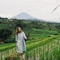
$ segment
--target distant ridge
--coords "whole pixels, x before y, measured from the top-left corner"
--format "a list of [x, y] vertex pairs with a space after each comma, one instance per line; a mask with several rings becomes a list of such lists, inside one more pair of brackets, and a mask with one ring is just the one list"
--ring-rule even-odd
[[13, 18], [20, 19], [36, 19], [27, 13], [23, 12], [19, 14], [13, 17]]
[[12, 17], [13, 19], [17, 19], [22, 20], [20, 19], [25, 20], [37, 21], [46, 22], [44, 20], [40, 19], [37, 18], [32, 16], [29, 14], [25, 12], [23, 12], [17, 15]]
[[29, 14], [25, 12], [24, 12], [17, 14], [17, 15], [12, 17], [12, 19], [26, 20], [37, 21], [50, 23], [58, 23], [56, 22], [52, 22], [46, 21], [42, 19], [37, 19], [39, 18], [34, 17]]

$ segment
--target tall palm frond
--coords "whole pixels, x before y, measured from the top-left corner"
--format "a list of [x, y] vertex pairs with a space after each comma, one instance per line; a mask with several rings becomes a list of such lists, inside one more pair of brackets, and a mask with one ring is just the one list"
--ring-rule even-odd
[[58, 6], [53, 9], [52, 13], [56, 11], [60, 6], [59, 4]]

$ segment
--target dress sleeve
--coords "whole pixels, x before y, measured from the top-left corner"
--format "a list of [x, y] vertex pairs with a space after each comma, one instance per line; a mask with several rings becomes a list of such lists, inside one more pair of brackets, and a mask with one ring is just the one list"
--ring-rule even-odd
[[24, 32], [23, 33], [24, 39], [28, 39], [27, 38]]

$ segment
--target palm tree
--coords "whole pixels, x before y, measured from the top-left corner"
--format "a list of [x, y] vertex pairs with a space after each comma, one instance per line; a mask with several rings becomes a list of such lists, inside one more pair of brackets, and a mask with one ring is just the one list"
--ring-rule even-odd
[[60, 4], [58, 5], [56, 5], [58, 6], [54, 8], [52, 12], [52, 13], [56, 11], [60, 6]]
[[[60, 4], [58, 5], [53, 9], [52, 13], [56, 11], [60, 6]], [[60, 0], [55, 0], [58, 1]]]

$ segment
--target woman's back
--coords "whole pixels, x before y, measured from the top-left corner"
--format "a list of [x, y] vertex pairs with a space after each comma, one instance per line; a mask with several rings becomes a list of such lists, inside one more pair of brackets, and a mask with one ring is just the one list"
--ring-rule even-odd
[[27, 37], [26, 37], [24, 32], [23, 31], [19, 33], [16, 35], [16, 41], [27, 39]]

